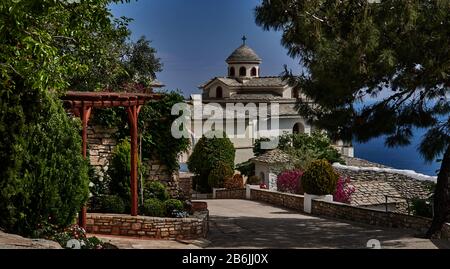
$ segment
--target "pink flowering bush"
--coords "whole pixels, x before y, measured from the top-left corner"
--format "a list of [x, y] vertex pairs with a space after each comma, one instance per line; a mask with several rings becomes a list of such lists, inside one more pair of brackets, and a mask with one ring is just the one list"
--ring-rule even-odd
[[350, 184], [350, 178], [346, 177], [347, 178], [340, 177], [338, 180], [336, 190], [333, 196], [333, 200], [337, 202], [345, 203], [349, 204], [351, 200], [351, 196], [355, 191], [356, 190], [354, 186]]
[[303, 174], [303, 171], [299, 170], [286, 170], [279, 174], [277, 178], [277, 190], [281, 192], [294, 193], [298, 193], [302, 194], [303, 192], [301, 185], [301, 178]]

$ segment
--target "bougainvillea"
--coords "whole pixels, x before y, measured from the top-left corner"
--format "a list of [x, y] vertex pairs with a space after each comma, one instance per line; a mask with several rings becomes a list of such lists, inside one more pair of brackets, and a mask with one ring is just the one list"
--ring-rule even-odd
[[336, 191], [333, 196], [333, 200], [337, 202], [345, 203], [349, 204], [351, 200], [351, 196], [355, 191], [356, 190], [354, 186], [350, 184], [350, 178], [346, 177], [347, 178], [340, 177], [338, 180], [337, 184]]
[[286, 170], [279, 174], [277, 178], [277, 190], [282, 192], [293, 193], [303, 193], [300, 182], [301, 180], [301, 176], [303, 175], [303, 171], [299, 170]]

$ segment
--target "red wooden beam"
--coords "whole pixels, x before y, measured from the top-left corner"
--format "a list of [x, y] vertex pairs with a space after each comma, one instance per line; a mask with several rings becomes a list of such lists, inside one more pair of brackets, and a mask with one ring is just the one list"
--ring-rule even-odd
[[[87, 157], [87, 128], [92, 108], [87, 106], [84, 106], [79, 109], [82, 122], [82, 150], [83, 158], [86, 159]], [[79, 224], [82, 228], [86, 229], [87, 209], [86, 205], [84, 205], [81, 210], [79, 217]]]
[[127, 108], [128, 116], [130, 125], [131, 145], [131, 174], [130, 178], [131, 204], [131, 216], [138, 216], [138, 205], [137, 172], [138, 167], [137, 163], [138, 159], [137, 144], [138, 134], [137, 130], [138, 124], [137, 120], [138, 118], [138, 106], [132, 106]]

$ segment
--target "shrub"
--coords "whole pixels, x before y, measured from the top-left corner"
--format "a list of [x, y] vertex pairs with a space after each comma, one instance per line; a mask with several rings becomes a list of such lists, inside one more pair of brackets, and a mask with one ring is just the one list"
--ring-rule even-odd
[[323, 195], [332, 194], [335, 192], [338, 178], [338, 175], [334, 171], [330, 163], [326, 160], [317, 160], [312, 162], [303, 175], [301, 182], [305, 193], [316, 195]]
[[278, 175], [277, 180], [277, 190], [282, 192], [293, 193], [303, 193], [302, 187], [301, 184], [301, 178], [303, 174], [304, 173], [300, 170], [286, 170]]
[[130, 144], [128, 140], [123, 140], [117, 144], [113, 151], [108, 171], [108, 174], [110, 178], [110, 186], [109, 184], [110, 194], [117, 195], [123, 199], [123, 200], [130, 201], [131, 197], [130, 184], [131, 165], [130, 163], [131, 153], [131, 148]]
[[355, 191], [356, 190], [354, 186], [350, 184], [350, 178], [346, 177], [347, 178], [339, 177], [337, 184], [336, 190], [333, 196], [333, 200], [338, 202], [345, 203], [349, 204], [351, 201], [351, 196]]
[[178, 212], [179, 212], [183, 211], [184, 207], [183, 202], [179, 200], [175, 199], [169, 199], [165, 201], [164, 200], [164, 205], [165, 215], [167, 216], [174, 217], [174, 215]]
[[167, 190], [167, 188], [163, 183], [156, 181], [152, 181], [145, 184], [147, 185], [144, 188], [144, 199], [148, 199], [153, 198], [158, 199], [162, 201], [168, 200], [170, 196]]
[[[222, 130], [220, 133], [214, 132], [210, 132], [206, 134], [197, 142], [187, 163], [190, 171], [197, 175], [195, 182], [195, 189], [203, 191], [210, 191], [211, 187], [208, 183], [208, 178], [212, 170], [217, 167], [219, 162], [225, 163], [232, 169], [234, 169], [235, 150], [233, 145], [230, 140]], [[212, 134], [218, 134], [221, 136], [215, 136]]]
[[147, 216], [162, 217], [163, 217], [165, 213], [164, 206], [163, 202], [155, 198], [151, 198], [146, 200], [145, 201], [143, 207], [143, 214]]
[[98, 200], [99, 200], [100, 210], [104, 213], [115, 213], [120, 214], [125, 213], [126, 209], [126, 204], [124, 200], [120, 197], [116, 195], [102, 195], [104, 196], [100, 196]]
[[208, 177], [208, 186], [211, 188], [219, 188], [223, 187], [225, 180], [229, 179], [233, 176], [234, 172], [233, 170], [227, 163], [223, 162], [219, 162], [215, 168], [211, 170], [211, 171]]
[[244, 184], [243, 181], [244, 181], [243, 176], [239, 174], [235, 174], [234, 176], [229, 178], [225, 180], [224, 185], [225, 188], [230, 189], [240, 189], [244, 188]]
[[[58, 97], [44, 90], [39, 91], [21, 87], [19, 82], [17, 90], [10, 88], [6, 90], [0, 86], [0, 167], [0, 226], [7, 232], [28, 236], [32, 236], [39, 227], [48, 223], [60, 228], [70, 225], [83, 205], [87, 202], [89, 193], [88, 164], [81, 155], [80, 121], [69, 118], [64, 110]], [[12, 87], [13, 82], [4, 84]]]
[[257, 185], [261, 183], [261, 178], [255, 175], [248, 177], [247, 182], [247, 184], [253, 185]]
[[[77, 225], [72, 225], [61, 231], [45, 237], [48, 239], [58, 242], [63, 248], [76, 248], [78, 247], [82, 249], [117, 249], [117, 247], [108, 243], [103, 242], [96, 237], [87, 238], [85, 230]], [[77, 240], [80, 244], [73, 245], [67, 244], [71, 240]]]

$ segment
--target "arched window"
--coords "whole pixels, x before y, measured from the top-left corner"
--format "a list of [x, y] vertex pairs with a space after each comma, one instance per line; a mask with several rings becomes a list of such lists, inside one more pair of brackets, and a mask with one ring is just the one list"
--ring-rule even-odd
[[257, 70], [254, 66], [251, 70], [251, 76], [255, 77], [256, 75], [257, 77]]
[[304, 127], [302, 123], [298, 122], [299, 123], [295, 123], [295, 125], [293, 127], [293, 133], [296, 134], [304, 133]]
[[298, 99], [299, 97], [299, 90], [297, 89], [293, 89], [293, 98], [294, 98]]
[[223, 93], [222, 86], [221, 88], [220, 86], [216, 88], [216, 98], [221, 98], [223, 97]]
[[239, 72], [239, 76], [246, 76], [246, 68], [244, 67], [240, 67]]
[[230, 67], [229, 71], [229, 75], [230, 77], [234, 77], [235, 75], [235, 68], [234, 67]]

